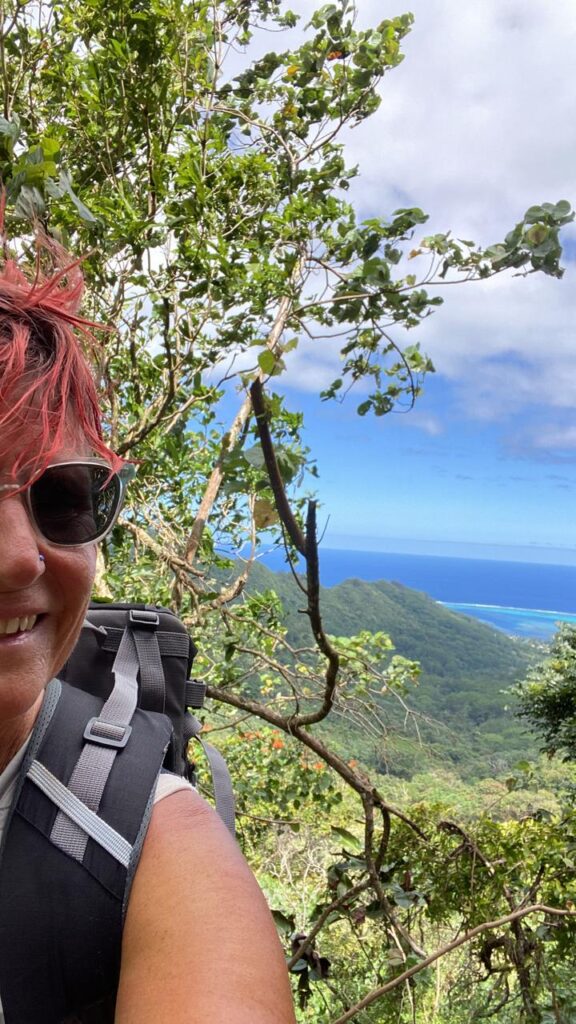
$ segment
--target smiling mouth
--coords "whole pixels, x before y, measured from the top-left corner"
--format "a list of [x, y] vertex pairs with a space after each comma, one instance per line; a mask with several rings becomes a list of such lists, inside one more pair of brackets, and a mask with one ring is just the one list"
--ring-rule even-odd
[[39, 615], [33, 614], [33, 615], [0, 619], [0, 641], [7, 639], [11, 639], [15, 637], [19, 637], [31, 632], [35, 627], [45, 616]]

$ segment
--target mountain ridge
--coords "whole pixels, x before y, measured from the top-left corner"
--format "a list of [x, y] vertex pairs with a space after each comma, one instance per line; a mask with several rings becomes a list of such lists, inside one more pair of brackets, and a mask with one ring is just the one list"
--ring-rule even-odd
[[[526, 672], [535, 659], [535, 646], [521, 639], [509, 637], [490, 626], [446, 608], [423, 592], [413, 590], [396, 581], [350, 579], [320, 590], [320, 606], [326, 633], [348, 637], [363, 630], [387, 632], [393, 642], [396, 653], [420, 663], [422, 672], [419, 684], [410, 695], [410, 703], [418, 713], [438, 725], [425, 725], [426, 757], [456, 766], [465, 775], [490, 774], [492, 764], [522, 759], [535, 745], [509, 708], [510, 698], [505, 691]], [[288, 642], [295, 646], [308, 646], [311, 638], [306, 616], [302, 614], [303, 596], [291, 574], [275, 572], [256, 562], [249, 578], [247, 593], [273, 590], [282, 602]], [[407, 759], [422, 759], [414, 752]]]

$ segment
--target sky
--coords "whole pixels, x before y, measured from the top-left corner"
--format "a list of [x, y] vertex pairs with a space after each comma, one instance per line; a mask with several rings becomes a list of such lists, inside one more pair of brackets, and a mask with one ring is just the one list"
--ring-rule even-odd
[[[289, 404], [306, 412], [306, 439], [318, 461], [318, 492], [327, 524], [325, 546], [554, 562], [576, 563], [576, 228], [570, 226], [564, 233], [566, 273], [562, 281], [540, 276], [503, 278], [443, 289], [444, 305], [418, 329], [418, 340], [437, 366], [413, 412], [377, 418], [356, 416], [354, 394], [343, 406], [319, 402], [318, 390], [337, 375], [337, 358], [320, 347], [318, 359], [299, 353], [291, 360], [284, 390]], [[457, 236], [488, 244], [501, 240], [531, 204], [567, 199], [576, 205], [576, 78], [571, 74], [576, 46], [576, 4], [571, 0], [414, 0], [405, 7], [385, 0], [357, 0], [362, 26], [412, 10], [416, 22], [404, 45], [405, 61], [382, 82], [382, 105], [375, 115], [346, 135], [346, 159], [361, 169], [350, 193], [361, 218], [388, 214], [400, 206], [420, 206], [430, 218], [421, 235], [449, 229]], [[309, 3], [291, 3], [296, 12], [310, 10]]]

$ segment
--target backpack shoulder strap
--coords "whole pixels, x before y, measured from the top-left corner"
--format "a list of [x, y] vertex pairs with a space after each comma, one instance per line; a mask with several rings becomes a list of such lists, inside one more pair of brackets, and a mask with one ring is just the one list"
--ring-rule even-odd
[[[165, 763], [167, 768], [196, 782], [194, 768], [187, 761], [188, 742], [193, 738], [201, 745], [209, 763], [217, 811], [234, 837], [235, 833], [235, 802], [230, 776], [223, 756], [201, 737], [202, 726], [188, 708], [202, 708], [206, 689], [202, 682], [187, 678], [196, 650], [184, 624], [169, 610], [161, 607], [123, 604], [104, 605], [92, 604], [76, 647], [60, 675], [73, 685], [107, 699], [99, 719], [90, 725], [92, 743], [86, 746], [69, 785], [73, 792], [91, 806], [96, 806], [114, 756], [113, 747], [123, 742], [135, 707], [164, 712], [171, 718], [175, 738]], [[81, 851], [86, 839], [73, 820], [62, 813], [55, 824], [55, 836], [64, 849]]]
[[[91, 1013], [90, 1020], [113, 1020], [113, 1006], [119, 975], [122, 927], [128, 896], [149, 821], [157, 779], [171, 735], [170, 722], [162, 715], [137, 710], [131, 719], [132, 730], [126, 745], [117, 749], [96, 811], [67, 788], [87, 742], [84, 737], [88, 721], [100, 718], [102, 701], [56, 680], [50, 683], [23, 763], [0, 854], [0, 992], [6, 1024], [55, 1024], [76, 1013], [81, 1021], [83, 1009], [108, 1004], [107, 1016]], [[58, 843], [56, 823], [62, 814], [86, 837], [80, 847]]]

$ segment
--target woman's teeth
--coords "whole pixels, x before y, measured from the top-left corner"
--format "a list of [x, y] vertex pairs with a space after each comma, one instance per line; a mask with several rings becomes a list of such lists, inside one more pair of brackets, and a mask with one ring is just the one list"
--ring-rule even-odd
[[31, 630], [37, 622], [38, 616], [36, 615], [26, 616], [26, 617], [6, 619], [0, 619], [0, 637], [14, 634]]

